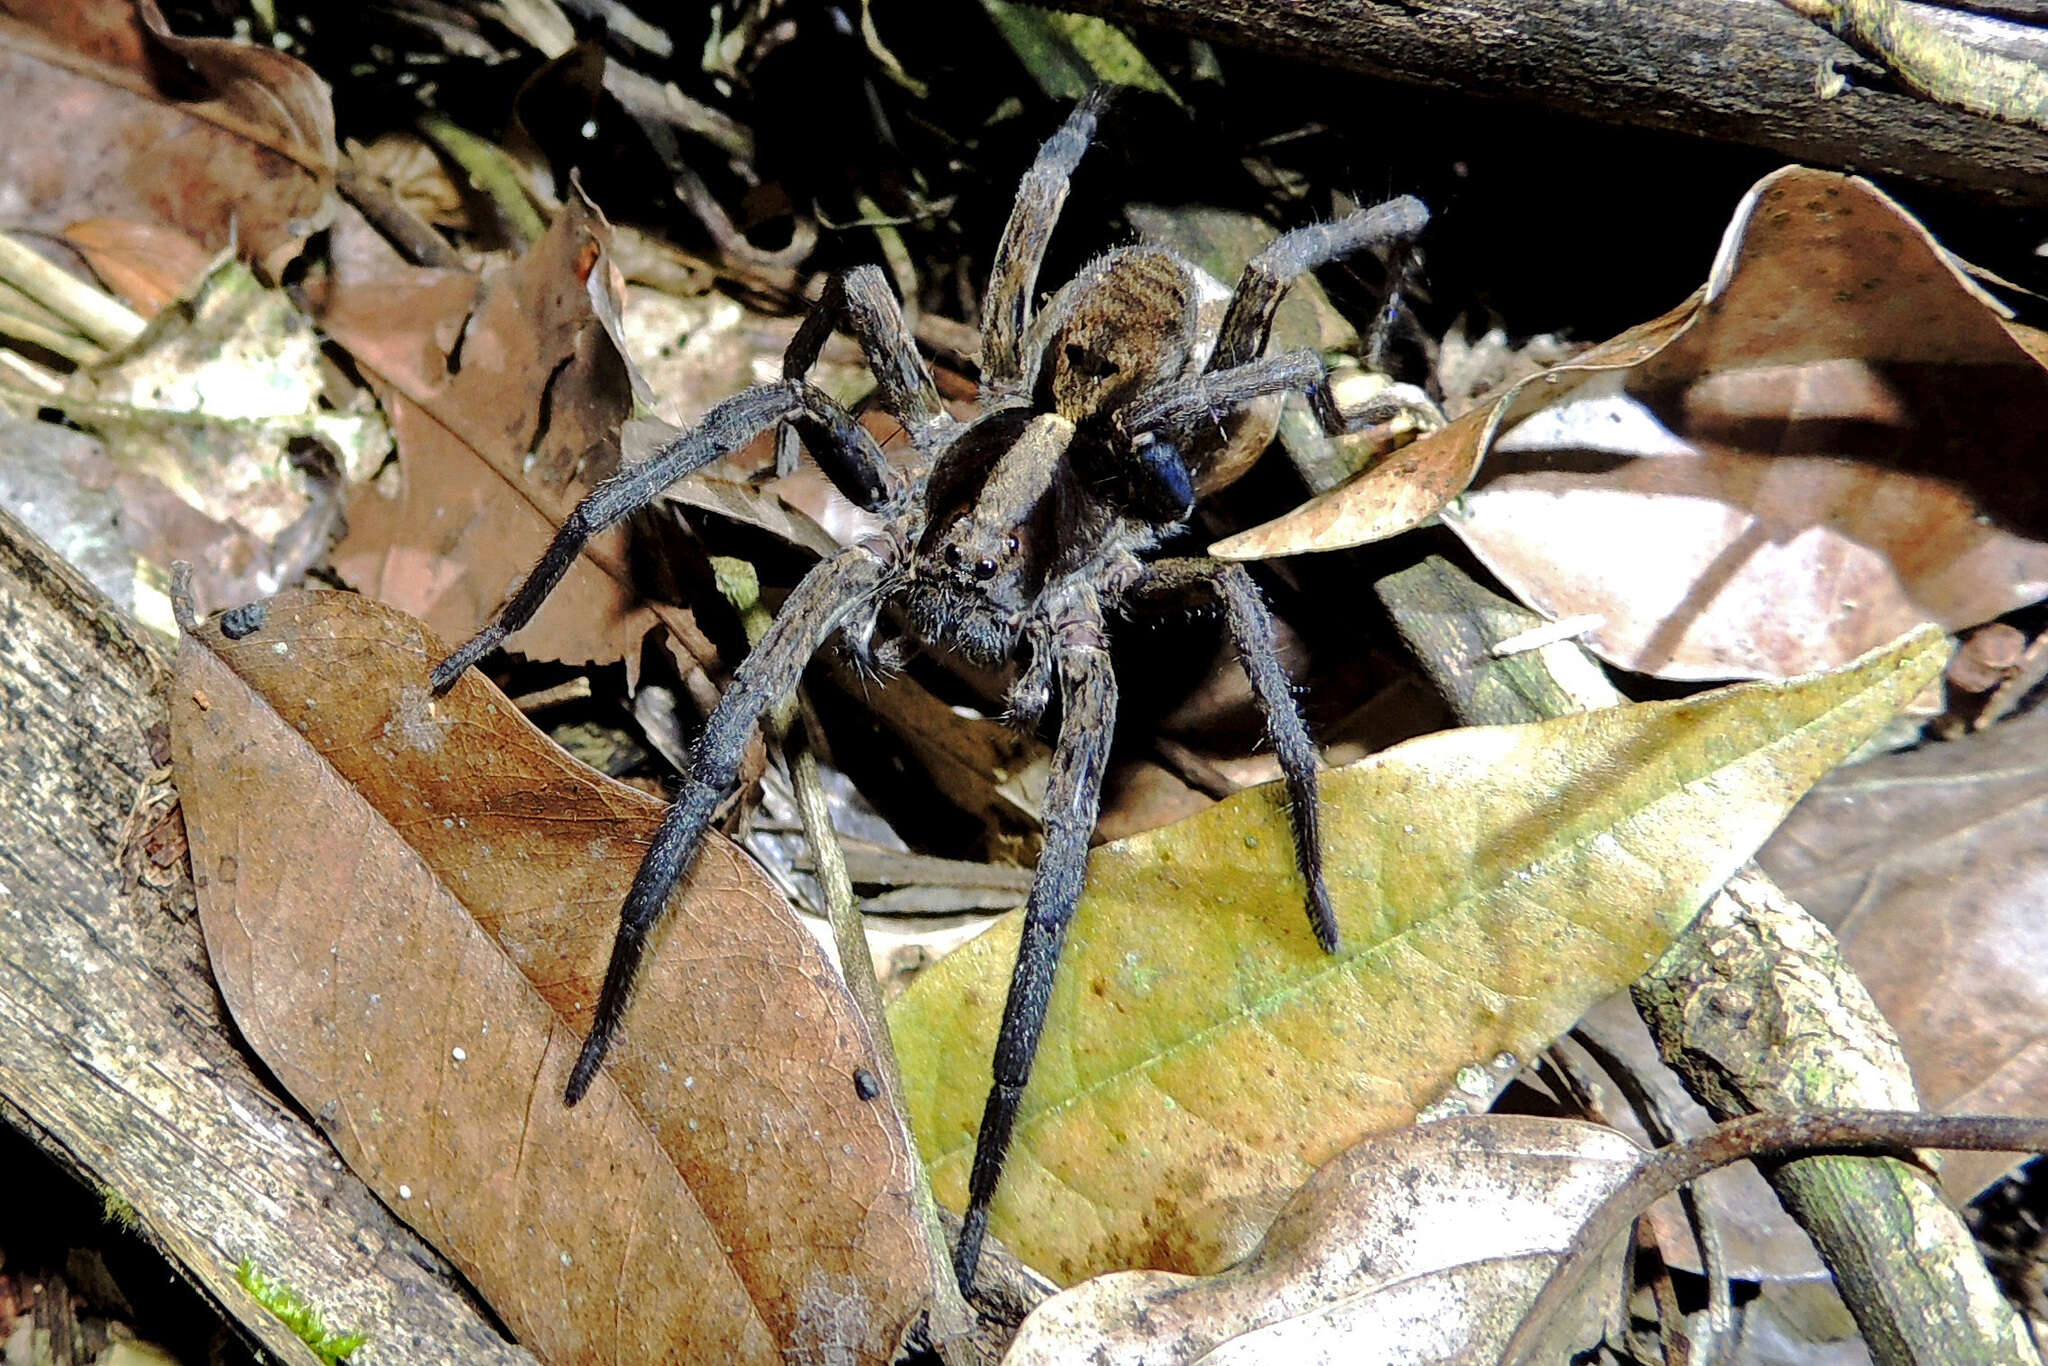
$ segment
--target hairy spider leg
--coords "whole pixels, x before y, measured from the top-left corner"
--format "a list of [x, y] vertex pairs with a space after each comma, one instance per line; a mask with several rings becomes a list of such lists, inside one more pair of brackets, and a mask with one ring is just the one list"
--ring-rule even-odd
[[751, 388], [714, 407], [696, 427], [672, 440], [647, 460], [625, 467], [598, 485], [573, 510], [511, 599], [494, 619], [432, 671], [433, 692], [445, 693], [463, 673], [531, 620], [589, 540], [619, 520], [649, 505], [666, 486], [740, 447], [781, 420], [799, 419], [825, 471], [851, 499], [871, 508], [887, 497], [887, 464], [873, 440], [842, 406], [816, 387], [800, 382], [785, 381]]
[[1401, 196], [1330, 222], [1306, 225], [1279, 236], [1248, 262], [1228, 304], [1206, 369], [1212, 373], [1242, 366], [1258, 358], [1265, 351], [1278, 305], [1293, 282], [1305, 273], [1337, 259], [1368, 248], [1408, 241], [1420, 234], [1428, 219], [1428, 209], [1413, 196]]
[[803, 380], [834, 330], [845, 328], [860, 346], [867, 365], [876, 380], [881, 404], [916, 437], [925, 429], [954, 423], [942, 406], [933, 376], [918, 352], [900, 305], [882, 270], [870, 263], [830, 277], [817, 303], [807, 315], [784, 353], [783, 376], [786, 380]]
[[1058, 651], [1063, 715], [1044, 802], [1045, 841], [1025, 910], [1022, 934], [993, 1059], [993, 1082], [979, 1130], [961, 1235], [955, 1251], [955, 1273], [963, 1288], [972, 1285], [987, 1226], [990, 1202], [999, 1182], [1021, 1100], [1031, 1072], [1066, 933], [1083, 890], [1089, 843], [1096, 824], [1101, 788], [1114, 725], [1117, 688], [1105, 644], [1100, 609], [1090, 591], [1082, 614], [1064, 623]]
[[1023, 180], [995, 254], [984, 299], [981, 356], [983, 399], [1004, 400], [1020, 396], [1025, 368], [1023, 344], [1030, 327], [1036, 284], [1049, 238], [1069, 192], [1070, 179], [1090, 144], [1100, 115], [1112, 94], [1112, 87], [1098, 86], [1079, 102], [1060, 129], [1044, 143]]
[[1418, 271], [1419, 254], [1412, 240], [1397, 245], [1389, 252], [1387, 286], [1382, 303], [1368, 327], [1360, 349], [1366, 370], [1381, 373], [1388, 373], [1388, 354], [1395, 339], [1402, 334], [1428, 343], [1421, 325], [1405, 302]]
[[1159, 386], [1132, 408], [1128, 423], [1134, 431], [1153, 435], [1182, 452], [1193, 447], [1207, 433], [1217, 432], [1219, 419], [1253, 401], [1272, 394], [1295, 392], [1305, 394], [1320, 425], [1331, 435], [1359, 431], [1409, 410], [1409, 403], [1395, 396], [1379, 396], [1349, 411], [1340, 409], [1329, 389], [1327, 367], [1319, 354], [1306, 349], [1264, 357], [1225, 371], [1208, 373]]
[[812, 654], [879, 589], [885, 570], [873, 552], [856, 548], [814, 567], [797, 585], [763, 637], [737, 670], [691, 750], [689, 769], [639, 868], [625, 902], [592, 1025], [565, 1088], [565, 1103], [573, 1106], [584, 1096], [618, 1033], [649, 935], [676, 884], [692, 865], [717, 807], [735, 787], [748, 736], [764, 714], [796, 687]]
[[[956, 422], [942, 407], [933, 377], [918, 352], [901, 309], [882, 271], [871, 264], [829, 277], [820, 298], [805, 317], [784, 353], [783, 376], [786, 381], [804, 380], [833, 331], [843, 328], [854, 337], [877, 384], [877, 394], [882, 407], [904, 426], [916, 448], [930, 453]], [[784, 475], [796, 468], [798, 424], [788, 424], [778, 434], [777, 470]], [[834, 452], [813, 446], [814, 457], [823, 464]]]
[[1318, 755], [1290, 681], [1279, 659], [1276, 626], [1263, 594], [1245, 566], [1199, 556], [1155, 561], [1127, 600], [1134, 606], [1196, 590], [1220, 599], [1235, 644], [1266, 726], [1268, 741], [1282, 769], [1288, 793], [1289, 816], [1298, 867], [1304, 881], [1307, 915], [1321, 948], [1335, 954], [1342, 947], [1323, 868], [1318, 801]]

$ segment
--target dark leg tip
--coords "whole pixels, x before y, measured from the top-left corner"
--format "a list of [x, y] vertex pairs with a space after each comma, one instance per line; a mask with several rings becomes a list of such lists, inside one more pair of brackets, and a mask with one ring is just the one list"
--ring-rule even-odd
[[435, 696], [445, 695], [452, 687], [466, 667], [458, 664], [455, 658], [451, 658], [436, 666], [430, 676], [431, 690]]
[[564, 1092], [564, 1107], [575, 1107], [587, 1093], [601, 1065], [607, 1046], [594, 1034], [584, 1045], [574, 1065]]
[[436, 696], [445, 694], [465, 671], [499, 646], [507, 633], [500, 625], [494, 623], [486, 627], [434, 668], [431, 675], [432, 690]]
[[1312, 930], [1320, 946], [1327, 954], [1336, 955], [1341, 951], [1341, 941], [1334, 912], [1326, 890], [1318, 886], [1311, 890], [1307, 903], [1307, 911]]
[[987, 1221], [986, 1209], [970, 1209], [964, 1219], [961, 1235], [955, 1249], [954, 1271], [957, 1282], [963, 1297], [971, 1294], [975, 1279]]

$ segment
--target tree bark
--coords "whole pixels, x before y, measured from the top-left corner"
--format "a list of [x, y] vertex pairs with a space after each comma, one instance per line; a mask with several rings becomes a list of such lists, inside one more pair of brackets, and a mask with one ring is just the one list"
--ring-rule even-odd
[[[1880, 67], [1819, 26], [1773, 0], [1294, 0], [1059, 0], [1060, 6], [1419, 85], [1535, 103], [1584, 116], [1760, 147], [1803, 161], [2024, 204], [2048, 204], [2048, 134], [1936, 104], [1900, 88]], [[2048, 29], [1950, 7], [1914, 5], [1913, 15], [1974, 46], [2039, 63], [2048, 60]]]
[[276, 1360], [315, 1366], [318, 1359], [235, 1280], [243, 1259], [307, 1297], [334, 1330], [370, 1333], [357, 1363], [532, 1365], [532, 1354], [508, 1342], [443, 1261], [348, 1172], [312, 1124], [267, 1084], [240, 1047], [208, 971], [168, 761], [164, 700], [170, 669], [156, 645], [11, 516], [0, 518], [0, 802], [8, 830], [0, 850], [0, 1115], [90, 1185], [133, 1206], [141, 1233]]

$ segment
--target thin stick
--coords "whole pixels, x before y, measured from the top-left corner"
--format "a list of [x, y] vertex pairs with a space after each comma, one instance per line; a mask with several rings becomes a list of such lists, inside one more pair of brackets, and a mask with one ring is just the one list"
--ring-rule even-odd
[[811, 733], [811, 715], [804, 707], [783, 736], [782, 747], [839, 955], [845, 981], [872, 1034], [882, 1096], [894, 1109], [911, 1157], [914, 1207], [925, 1226], [929, 1281], [935, 1291], [929, 1319], [932, 1340], [943, 1355], [947, 1341], [973, 1332], [975, 1318], [961, 1294], [946, 1253], [948, 1245], [914, 1134], [906, 1119], [903, 1084], [877, 976], [844, 856], [834, 827]]
[[1827, 1154], [1898, 1155], [1920, 1148], [2013, 1152], [2048, 1151], [2048, 1118], [1932, 1115], [1917, 1111], [1835, 1110], [1801, 1114], [1763, 1113], [1730, 1120], [1697, 1138], [1659, 1149], [1593, 1211], [1581, 1226], [1500, 1357], [1502, 1366], [1518, 1366], [1531, 1360], [1549, 1322], [1572, 1299], [1604, 1249], [1618, 1239], [1649, 1205], [1710, 1171], [1743, 1160], [1782, 1160]]

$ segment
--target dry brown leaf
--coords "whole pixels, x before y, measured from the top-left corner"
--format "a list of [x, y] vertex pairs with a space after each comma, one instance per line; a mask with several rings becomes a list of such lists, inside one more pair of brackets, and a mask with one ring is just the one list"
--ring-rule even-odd
[[661, 814], [660, 802], [574, 764], [474, 673], [434, 700], [425, 675], [443, 649], [412, 620], [349, 593], [297, 593], [256, 606], [257, 628], [233, 641], [211, 624], [185, 642], [172, 704], [178, 768], [208, 944], [222, 991], [246, 1037], [362, 1177], [459, 1265], [526, 1342], [550, 1362], [887, 1360], [926, 1296], [921, 1226], [909, 1206], [910, 1159], [888, 1107], [861, 1098], [855, 1076], [873, 1065], [872, 1041], [837, 976], [756, 867], [714, 837], [666, 916], [612, 1065], [581, 1107], [565, 1109], [559, 1095], [588, 1017], [624, 891]]
[[[353, 355], [383, 399], [400, 451], [403, 479], [396, 489], [367, 488], [349, 506], [349, 536], [335, 550], [334, 565], [348, 582], [459, 640], [490, 618], [541, 553], [581, 496], [619, 461], [619, 429], [632, 407], [627, 369], [596, 316], [588, 292], [614, 290], [603, 220], [579, 200], [571, 200], [541, 244], [481, 283], [466, 273], [429, 270], [384, 260], [358, 240], [369, 229], [347, 215], [336, 231], [344, 260], [319, 307], [320, 324]], [[511, 638], [511, 647], [533, 656], [576, 663], [626, 660], [629, 674], [637, 669], [640, 641], [657, 619], [669, 626], [700, 662], [717, 658], [687, 611], [647, 604], [633, 588], [622, 531], [614, 530], [592, 541], [531, 624]]]
[[[1925, 620], [1960, 630], [2048, 593], [2048, 485], [2036, 477], [2035, 414], [2048, 404], [2048, 380], [2027, 336], [1912, 219], [1866, 181], [1794, 167], [1760, 181], [1738, 211], [1706, 287], [1695, 301], [1507, 394], [1344, 488], [1216, 548], [1240, 558], [1344, 545], [1395, 533], [1436, 511], [1523, 600], [1552, 617], [1600, 616], [1585, 643], [1622, 666], [1671, 678], [1781, 677], [1837, 665]], [[1445, 504], [1484, 457], [1485, 468], [1468, 495]]]
[[[2041, 914], [2048, 887], [2048, 714], [2005, 722], [1966, 739], [1875, 760], [1829, 776], [1806, 798], [1757, 857], [1778, 884], [1837, 931], [1845, 955], [1899, 1035], [1925, 1106], [1954, 1113], [2048, 1113], [2048, 923]], [[2004, 1155], [1957, 1153], [1944, 1158], [1944, 1183], [1952, 1196], [1965, 1201], [2013, 1164]]]
[[91, 219], [69, 225], [62, 234], [108, 288], [144, 317], [153, 317], [164, 305], [193, 293], [213, 263], [214, 255], [184, 232], [161, 224], [109, 219]]
[[[1098, 1276], [1047, 1301], [1023, 1324], [1004, 1366], [1044, 1366], [1082, 1360], [1101, 1366], [1158, 1366], [1197, 1361], [1213, 1366], [1285, 1361], [1294, 1366], [1493, 1362], [1583, 1223], [1641, 1164], [1647, 1153], [1611, 1129], [1577, 1122], [1516, 1116], [1479, 1116], [1420, 1125], [1362, 1142], [1323, 1166], [1292, 1199], [1250, 1259], [1208, 1279], [1148, 1270]], [[1599, 1334], [1603, 1306], [1595, 1296], [1558, 1320], [1539, 1359], [1562, 1361]]]
[[2001, 323], [2000, 311], [1919, 226], [1866, 181], [1792, 168], [1753, 189], [1726, 236], [1702, 307], [1690, 326], [1627, 377], [1589, 387], [1504, 436], [1472, 491], [1444, 519], [1524, 601], [1551, 616], [1602, 616], [1585, 643], [1613, 663], [1670, 678], [1774, 677], [1834, 666], [1924, 620], [1959, 630], [2048, 593], [2048, 489], [2039, 478], [2035, 414], [2048, 405], [2048, 375]]
[[[275, 278], [330, 216], [337, 155], [329, 90], [304, 64], [275, 50], [226, 40], [179, 38], [168, 30], [153, 0], [86, 0], [82, 3], [8, 0], [0, 24], [0, 99], [9, 109], [50, 111], [0, 142], [0, 186], [9, 187], [8, 227], [54, 234], [84, 219], [113, 218], [173, 227], [214, 252], [235, 245]], [[197, 76], [198, 93], [159, 84], [159, 73], [182, 67]]]

